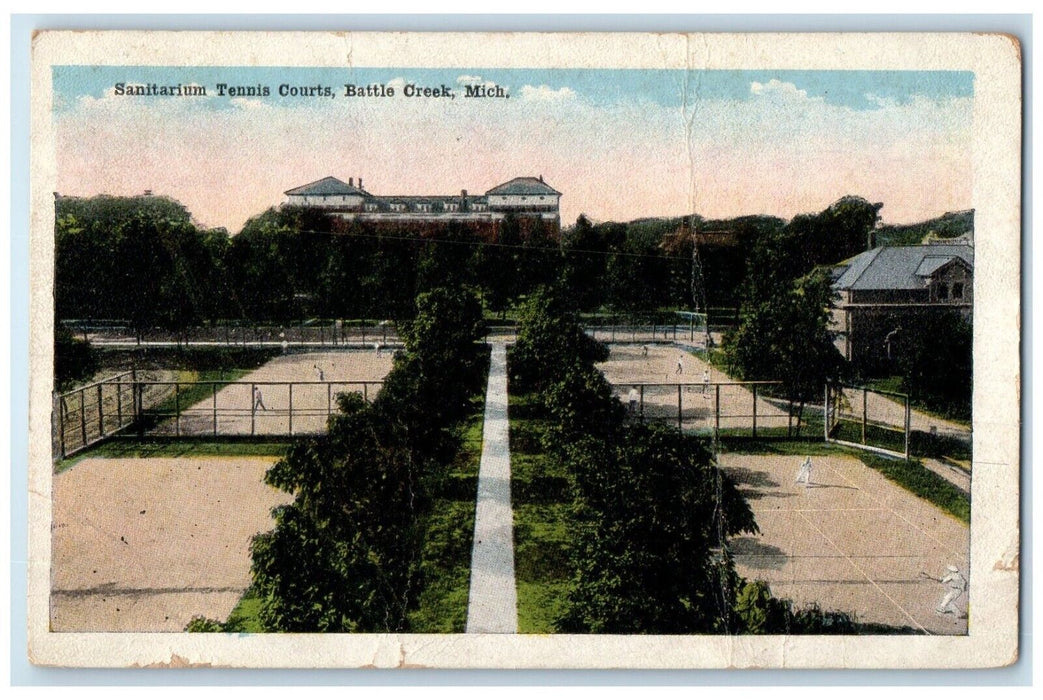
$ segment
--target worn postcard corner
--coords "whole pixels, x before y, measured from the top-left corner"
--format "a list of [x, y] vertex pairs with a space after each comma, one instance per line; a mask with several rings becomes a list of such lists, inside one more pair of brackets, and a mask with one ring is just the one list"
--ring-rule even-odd
[[999, 34], [450, 34], [49, 31], [33, 36], [32, 77], [29, 658], [34, 664], [77, 667], [534, 668], [980, 668], [1012, 664], [1018, 656], [1021, 51], [1016, 39]]

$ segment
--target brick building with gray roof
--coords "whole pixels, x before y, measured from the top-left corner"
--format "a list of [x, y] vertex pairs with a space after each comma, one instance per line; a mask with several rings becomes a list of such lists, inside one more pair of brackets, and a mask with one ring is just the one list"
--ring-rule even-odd
[[957, 312], [971, 322], [973, 307], [973, 246], [962, 242], [874, 248], [850, 258], [834, 268], [833, 288], [839, 296], [833, 315], [833, 327], [837, 332], [842, 353], [858, 367], [871, 370], [888, 367], [892, 359], [891, 347], [898, 333], [916, 333], [917, 319], [928, 313]]
[[537, 177], [518, 177], [494, 187], [482, 194], [470, 194], [464, 189], [457, 195], [374, 195], [364, 189], [362, 179], [349, 178], [348, 183], [331, 176], [287, 191], [284, 206], [317, 208], [340, 220], [376, 223], [442, 223], [456, 221], [494, 230], [509, 215], [525, 220], [540, 220], [556, 234], [560, 232], [559, 205], [561, 193], [544, 182], [542, 175]]

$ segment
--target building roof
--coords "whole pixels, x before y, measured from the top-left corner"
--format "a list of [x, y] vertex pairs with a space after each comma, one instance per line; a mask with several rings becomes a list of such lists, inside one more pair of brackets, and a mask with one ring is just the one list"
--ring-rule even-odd
[[342, 195], [360, 195], [364, 196], [368, 193], [354, 185], [350, 185], [332, 176], [328, 176], [319, 180], [287, 191], [283, 194], [290, 195], [306, 195], [319, 196]]
[[969, 245], [949, 244], [925, 245], [876, 248], [862, 253], [841, 263], [837, 269], [839, 275], [833, 285], [835, 289], [848, 290], [914, 290], [923, 288], [925, 279], [951, 263], [962, 264], [973, 270], [973, 247]]
[[561, 193], [544, 183], [541, 175], [539, 178], [531, 177], [518, 177], [497, 186], [487, 191], [486, 195], [560, 195]]

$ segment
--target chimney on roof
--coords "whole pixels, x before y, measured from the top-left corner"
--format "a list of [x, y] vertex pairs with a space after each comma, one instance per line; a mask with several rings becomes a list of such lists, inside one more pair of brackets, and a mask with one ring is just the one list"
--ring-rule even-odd
[[354, 186], [353, 177], [349, 177], [349, 186]]
[[543, 177], [541, 173], [539, 176], [539, 180], [542, 184], [543, 182]]
[[467, 191], [466, 189], [462, 189], [461, 192], [461, 197], [464, 199], [466, 199], [467, 195]]
[[152, 191], [151, 189], [148, 189], [144, 190], [144, 196], [152, 196]]
[[363, 188], [363, 181], [361, 176], [360, 175], [358, 182], [358, 186], [360, 190]]

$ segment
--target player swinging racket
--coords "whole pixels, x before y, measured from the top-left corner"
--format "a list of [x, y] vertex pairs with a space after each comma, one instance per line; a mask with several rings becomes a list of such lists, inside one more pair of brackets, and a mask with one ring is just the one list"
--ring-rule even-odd
[[961, 613], [956, 605], [956, 600], [966, 591], [967, 582], [956, 566], [948, 565], [946, 575], [938, 579], [921, 571], [921, 576], [937, 582], [945, 586], [947, 590], [935, 610], [939, 614], [957, 614]]

